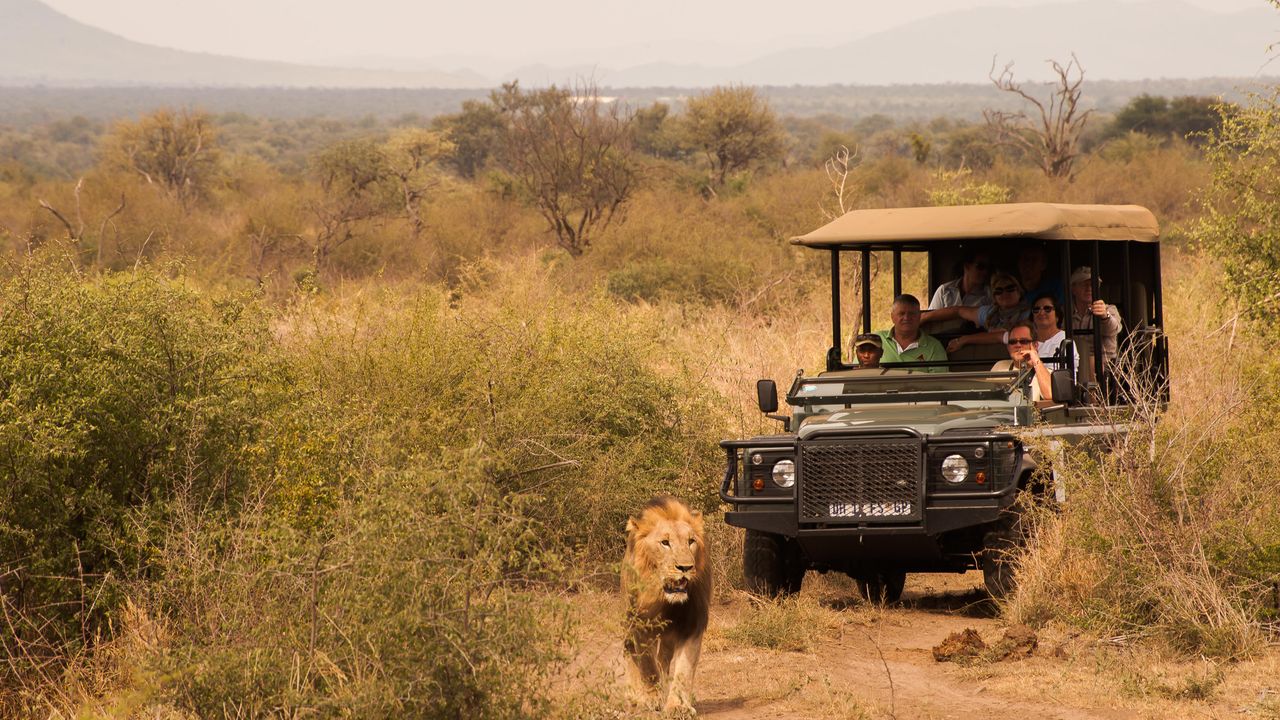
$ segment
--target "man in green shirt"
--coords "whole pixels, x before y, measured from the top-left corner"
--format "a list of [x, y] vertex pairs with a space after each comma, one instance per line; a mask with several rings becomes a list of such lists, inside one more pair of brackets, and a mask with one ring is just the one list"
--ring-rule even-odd
[[[921, 305], [917, 298], [909, 294], [901, 294], [895, 298], [891, 310], [892, 328], [878, 332], [883, 339], [884, 352], [880, 363], [909, 362], [927, 362], [944, 361], [948, 359], [945, 349], [937, 339], [921, 331]], [[922, 372], [944, 372], [948, 369], [940, 366], [920, 368]]]

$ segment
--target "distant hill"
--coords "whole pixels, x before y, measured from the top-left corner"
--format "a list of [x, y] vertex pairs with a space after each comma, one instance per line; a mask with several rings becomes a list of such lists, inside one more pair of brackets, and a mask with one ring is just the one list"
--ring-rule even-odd
[[[933, 16], [834, 47], [797, 49], [775, 53], [745, 64], [728, 67], [687, 66], [656, 64], [598, 73], [602, 84], [621, 87], [660, 85], [702, 86], [732, 82], [756, 85], [899, 84], [984, 82], [995, 55], [1002, 64], [1013, 60], [1018, 78], [1046, 78], [1044, 59], [1066, 60], [1074, 51], [1091, 79], [1130, 80], [1173, 78], [1280, 76], [1280, 60], [1268, 66], [1267, 46], [1280, 39], [1280, 14], [1260, 1], [1258, 9], [1222, 15], [1176, 0], [1160, 0], [1132, 4], [1111, 0], [1086, 0], [1022, 8], [978, 8]], [[818, 22], [842, 22], [856, 27], [856, 12], [845, 18], [814, 18]]]
[[[1080, 0], [1023, 8], [976, 8], [933, 16], [832, 47], [802, 48], [773, 53], [744, 64], [718, 67], [657, 61], [633, 67], [612, 67], [607, 56], [566, 65], [531, 62], [491, 77], [470, 71], [446, 72], [431, 70], [431, 61], [386, 61], [395, 69], [371, 69], [367, 58], [360, 68], [325, 67], [244, 59], [163, 48], [135, 42], [70, 19], [36, 0], [0, 0], [0, 86], [108, 87], [260, 87], [485, 89], [514, 78], [529, 86], [571, 82], [586, 76], [609, 88], [700, 88], [729, 83], [779, 87], [802, 86], [984, 83], [994, 55], [1001, 62], [1014, 61], [1018, 80], [1045, 79], [1045, 59], [1065, 60], [1074, 51], [1090, 80], [1128, 80], [1223, 77], [1254, 78], [1280, 75], [1280, 61], [1269, 65], [1268, 45], [1280, 39], [1280, 14], [1259, 0], [1259, 8], [1235, 13], [1216, 13], [1176, 0], [1149, 0], [1133, 3], [1116, 0]], [[846, 18], [814, 17], [814, 22], [848, 25], [850, 38], [857, 35], [857, 14], [852, 9]]]
[[0, 0], [0, 85], [17, 86], [41, 85], [64, 86], [194, 86], [241, 87], [254, 86], [351, 88], [362, 87], [431, 87], [440, 88], [489, 87], [489, 80], [471, 73], [405, 72], [317, 67], [279, 62], [251, 60], [169, 49], [138, 43], [89, 26], [62, 15], [37, 0]]

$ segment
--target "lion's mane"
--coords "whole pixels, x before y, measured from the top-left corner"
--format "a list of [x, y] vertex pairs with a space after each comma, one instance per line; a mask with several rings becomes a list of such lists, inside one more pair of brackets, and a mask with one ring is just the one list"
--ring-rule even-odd
[[[630, 665], [629, 670], [633, 684], [651, 688], [665, 678], [672, 680], [667, 705], [692, 707], [691, 683], [702, 636], [708, 624], [711, 592], [708, 554], [702, 517], [675, 498], [660, 496], [652, 499], [627, 524], [626, 548], [621, 573], [622, 589], [629, 603], [628, 631], [624, 643]], [[692, 572], [688, 571], [690, 556], [686, 548], [692, 551]]]

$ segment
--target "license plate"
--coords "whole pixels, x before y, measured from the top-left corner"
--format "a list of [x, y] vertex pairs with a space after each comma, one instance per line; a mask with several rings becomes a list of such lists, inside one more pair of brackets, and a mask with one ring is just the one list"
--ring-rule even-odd
[[913, 514], [913, 504], [909, 502], [894, 502], [890, 503], [862, 503], [858, 504], [840, 503], [829, 503], [829, 517], [884, 517], [909, 516]]

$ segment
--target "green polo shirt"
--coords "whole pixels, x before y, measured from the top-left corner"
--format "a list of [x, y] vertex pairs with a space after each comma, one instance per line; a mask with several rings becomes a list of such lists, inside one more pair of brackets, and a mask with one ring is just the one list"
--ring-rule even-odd
[[[925, 361], [929, 362], [946, 361], [948, 357], [944, 347], [937, 339], [921, 331], [917, 340], [900, 353], [897, 342], [892, 338], [892, 328], [878, 333], [882, 338], [884, 352], [881, 359], [881, 363]], [[946, 372], [948, 368], [939, 366], [919, 369], [925, 372]]]

